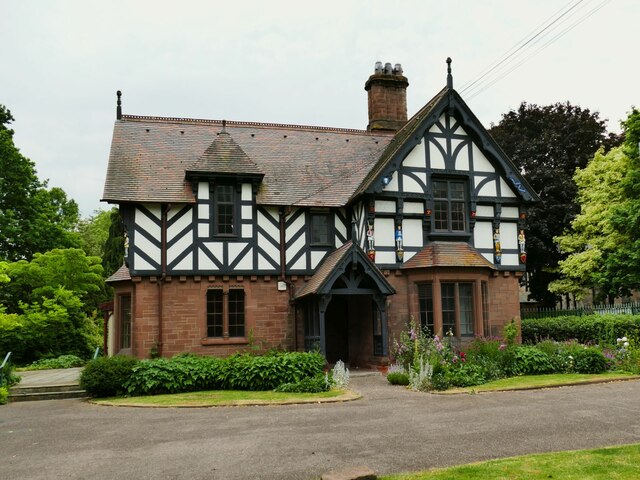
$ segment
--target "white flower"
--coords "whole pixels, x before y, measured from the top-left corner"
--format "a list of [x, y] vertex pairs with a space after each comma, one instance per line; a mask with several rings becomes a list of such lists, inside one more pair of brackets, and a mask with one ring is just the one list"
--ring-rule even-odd
[[622, 337], [620, 340], [623, 342], [628, 342], [628, 340], [626, 336]]
[[617, 343], [621, 343], [622, 339], [621, 338], [617, 338], [616, 341]]
[[627, 341], [625, 341], [623, 345], [625, 348], [629, 347], [629, 342]]

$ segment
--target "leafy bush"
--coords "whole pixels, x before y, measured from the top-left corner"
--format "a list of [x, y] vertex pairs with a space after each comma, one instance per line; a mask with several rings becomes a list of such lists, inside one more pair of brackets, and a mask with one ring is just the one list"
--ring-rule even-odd
[[8, 397], [9, 391], [8, 393], [8, 388], [4, 386], [0, 386], [0, 405], [3, 405], [7, 403], [8, 401]]
[[219, 389], [221, 387], [220, 376], [224, 360], [214, 357], [191, 355], [179, 355], [170, 359], [161, 358], [141, 361], [134, 366], [130, 376], [125, 385], [129, 395], [148, 395]]
[[541, 340], [548, 339], [563, 341], [574, 339], [581, 343], [604, 343], [612, 345], [616, 344], [616, 338], [626, 335], [636, 337], [640, 336], [640, 315], [622, 314], [607, 314], [603, 315], [593, 314], [592, 315], [574, 316], [548, 317], [537, 319], [522, 319], [522, 335], [524, 343], [534, 343]]
[[115, 356], [113, 357], [102, 357], [89, 361], [83, 370], [80, 377], [80, 384], [82, 388], [86, 390], [88, 394], [94, 397], [104, 397], [124, 395], [126, 392], [126, 384], [132, 374], [133, 369], [139, 361], [133, 357], [123, 356]]
[[402, 371], [398, 371], [394, 372], [389, 372], [387, 375], [387, 380], [390, 384], [395, 385], [409, 385], [409, 376], [406, 372]]
[[575, 369], [577, 373], [594, 374], [602, 373], [607, 370], [607, 361], [601, 350], [594, 347], [577, 350], [575, 357]]
[[539, 375], [553, 372], [553, 366], [548, 355], [542, 351], [532, 346], [520, 346], [513, 349], [513, 362], [508, 369], [511, 375]]
[[263, 356], [256, 356], [245, 354], [238, 354], [228, 357], [221, 366], [220, 379], [222, 389], [233, 390], [253, 390], [258, 391], [272, 390], [284, 383], [295, 383], [307, 377], [314, 377], [323, 372], [325, 361], [324, 357], [319, 353], [299, 352], [279, 352], [275, 351]]
[[318, 393], [328, 391], [331, 387], [331, 383], [326, 375], [318, 374], [317, 376], [304, 378], [297, 382], [291, 383], [284, 383], [274, 389], [276, 392], [299, 393]]
[[76, 367], [82, 367], [86, 362], [81, 358], [75, 355], [67, 354], [69, 355], [64, 355], [54, 358], [40, 359], [25, 368], [28, 370], [61, 369]]
[[437, 390], [445, 390], [454, 387], [465, 387], [483, 384], [487, 382], [486, 371], [481, 365], [475, 363], [466, 362], [453, 365], [444, 366], [435, 373], [432, 380], [433, 388]]

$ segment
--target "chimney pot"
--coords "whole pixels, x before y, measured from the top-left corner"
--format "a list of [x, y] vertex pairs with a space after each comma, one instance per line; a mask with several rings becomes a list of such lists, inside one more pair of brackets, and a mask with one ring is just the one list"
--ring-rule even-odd
[[398, 63], [393, 68], [391, 63], [384, 64], [384, 69], [381, 62], [376, 62], [374, 72], [365, 83], [365, 89], [368, 93], [368, 103], [369, 123], [366, 130], [373, 131], [398, 131], [407, 121], [406, 90], [409, 84], [407, 78], [403, 76], [402, 66]]

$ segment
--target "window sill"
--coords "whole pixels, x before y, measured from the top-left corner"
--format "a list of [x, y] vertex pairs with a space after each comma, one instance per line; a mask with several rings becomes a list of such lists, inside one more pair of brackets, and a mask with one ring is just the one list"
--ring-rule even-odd
[[250, 343], [246, 337], [239, 337], [217, 338], [206, 338], [201, 339], [201, 345], [205, 346], [220, 345], [241, 345]]

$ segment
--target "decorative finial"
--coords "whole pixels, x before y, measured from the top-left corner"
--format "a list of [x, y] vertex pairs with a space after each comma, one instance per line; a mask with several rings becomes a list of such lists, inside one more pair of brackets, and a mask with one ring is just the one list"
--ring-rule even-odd
[[226, 133], [226, 120], [223, 119], [222, 122], [222, 132]]
[[117, 92], [117, 113], [116, 117], [118, 121], [119, 120], [122, 118], [122, 114], [121, 99], [122, 93], [119, 89]]
[[447, 65], [447, 87], [451, 89], [453, 88], [453, 82], [451, 66], [452, 60], [449, 56], [446, 60]]

